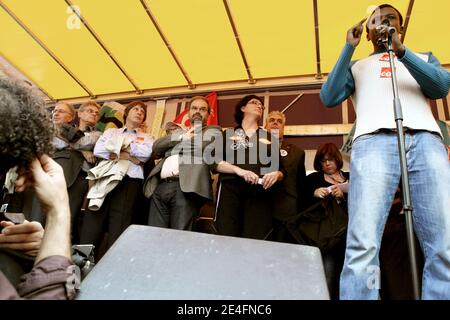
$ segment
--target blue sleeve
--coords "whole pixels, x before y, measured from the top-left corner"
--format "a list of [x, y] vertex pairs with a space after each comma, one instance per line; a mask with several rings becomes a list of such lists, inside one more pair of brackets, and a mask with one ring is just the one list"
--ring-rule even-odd
[[152, 152], [153, 140], [149, 135], [145, 134], [142, 134], [137, 136], [145, 139], [141, 142], [134, 142], [136, 141], [131, 142], [130, 146], [131, 150], [130, 155], [145, 163], [146, 162], [148, 161], [150, 157]]
[[114, 128], [110, 128], [105, 131], [100, 137], [97, 141], [94, 148], [94, 155], [98, 158], [109, 160], [110, 153], [107, 149], [106, 151], [105, 143], [115, 134], [115, 130]]
[[433, 99], [439, 99], [447, 96], [450, 88], [450, 73], [441, 67], [440, 63], [436, 57], [432, 53], [428, 53], [429, 58], [428, 62], [426, 62], [420, 58], [407, 48], [404, 55], [399, 61], [403, 63], [413, 77], [418, 83], [426, 97]]
[[345, 100], [355, 91], [355, 83], [350, 69], [351, 67], [351, 59], [355, 49], [353, 46], [347, 43], [342, 51], [338, 60], [331, 73], [329, 74], [328, 79], [322, 87], [320, 94], [321, 101], [328, 107], [333, 107]]

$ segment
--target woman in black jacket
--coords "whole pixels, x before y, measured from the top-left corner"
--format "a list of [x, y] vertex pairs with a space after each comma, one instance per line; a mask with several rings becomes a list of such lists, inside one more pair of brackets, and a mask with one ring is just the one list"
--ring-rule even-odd
[[[318, 147], [314, 160], [314, 167], [317, 171], [308, 175], [306, 179], [306, 183], [307, 201], [311, 206], [329, 196], [334, 197], [339, 204], [341, 208], [345, 208], [345, 212], [347, 212], [347, 205], [346, 201], [347, 197], [349, 173], [342, 171], [343, 161], [341, 154], [335, 144], [331, 143], [326, 143]], [[339, 278], [343, 265], [345, 253], [345, 240], [343, 240], [333, 248], [326, 252], [322, 252], [323, 262], [331, 299], [338, 299], [339, 293]]]
[[347, 197], [349, 173], [342, 171], [343, 163], [342, 157], [336, 145], [332, 143], [326, 143], [318, 147], [314, 160], [314, 168], [316, 172], [309, 174], [306, 181], [307, 188], [306, 190], [308, 198], [310, 204], [313, 204], [322, 199], [328, 195], [335, 197], [339, 201], [345, 201]]
[[283, 179], [285, 174], [280, 160], [278, 139], [273, 139], [269, 132], [258, 126], [265, 108], [261, 98], [254, 95], [247, 95], [236, 104], [234, 115], [237, 125], [234, 129], [227, 129], [224, 133], [224, 143], [223, 158], [214, 169], [219, 173], [219, 189], [217, 198], [216, 225], [219, 234], [223, 235], [257, 239], [268, 239], [272, 229], [272, 212], [271, 212], [276, 184]]

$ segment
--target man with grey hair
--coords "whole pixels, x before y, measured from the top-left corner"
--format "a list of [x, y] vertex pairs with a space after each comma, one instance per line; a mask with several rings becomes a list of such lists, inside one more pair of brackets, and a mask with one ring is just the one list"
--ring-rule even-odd
[[[71, 149], [70, 144], [76, 141], [83, 136], [83, 133], [81, 132], [72, 124], [76, 117], [76, 113], [74, 107], [70, 104], [63, 102], [58, 102], [55, 106], [51, 113], [51, 121], [52, 121], [55, 134], [52, 141], [55, 151], [52, 157], [63, 169], [64, 175], [68, 190], [72, 187], [76, 180], [77, 175], [73, 172], [78, 165], [81, 165], [83, 159], [82, 155], [77, 152], [75, 154]], [[44, 222], [44, 215], [35, 197], [34, 196], [32, 206], [32, 211], [31, 215], [32, 219], [40, 222]], [[72, 220], [72, 226], [74, 223], [76, 209], [78, 206], [78, 202], [76, 198], [70, 196], [70, 204]]]
[[74, 243], [78, 243], [82, 220], [81, 214], [85, 200], [89, 187], [86, 177], [89, 170], [95, 166], [97, 159], [93, 153], [95, 145], [102, 133], [96, 129], [96, 125], [99, 119], [100, 109], [100, 105], [94, 101], [89, 101], [80, 105], [77, 112], [79, 123], [77, 129], [84, 135], [76, 141], [70, 144], [71, 154], [70, 160], [71, 160], [70, 168], [67, 168], [70, 175], [69, 180], [71, 184], [68, 188], [72, 217], [72, 239]]
[[290, 235], [286, 227], [286, 222], [293, 216], [300, 212], [304, 205], [304, 185], [306, 176], [305, 165], [305, 152], [293, 144], [287, 142], [284, 138], [284, 129], [286, 121], [285, 115], [279, 111], [271, 111], [266, 120], [265, 129], [271, 133], [274, 137], [278, 137], [280, 141], [280, 160], [287, 173], [286, 177], [282, 182], [282, 186], [277, 189], [275, 205], [273, 212], [273, 229], [272, 238], [274, 241], [296, 243], [296, 242]]
[[[56, 132], [56, 136], [53, 141], [56, 151], [53, 157], [57, 163], [62, 166], [67, 184], [71, 212], [72, 240], [73, 243], [78, 243], [81, 224], [81, 212], [84, 200], [88, 190], [88, 183], [86, 179], [87, 173], [96, 163], [96, 159], [93, 153], [94, 146], [102, 133], [94, 129], [99, 117], [100, 106], [93, 101], [89, 101], [82, 104], [76, 113], [72, 105], [63, 102], [56, 105], [52, 112], [52, 121], [55, 127]], [[79, 126], [72, 125], [78, 113]]]

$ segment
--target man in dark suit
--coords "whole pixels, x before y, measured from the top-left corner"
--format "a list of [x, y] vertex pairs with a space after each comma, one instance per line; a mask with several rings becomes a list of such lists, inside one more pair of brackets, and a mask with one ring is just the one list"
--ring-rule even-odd
[[283, 166], [287, 173], [285, 178], [276, 193], [276, 197], [275, 206], [273, 212], [273, 227], [272, 240], [282, 242], [296, 243], [287, 230], [285, 224], [291, 217], [301, 211], [304, 205], [304, 184], [306, 176], [305, 167], [305, 152], [296, 146], [283, 140], [285, 123], [286, 119], [284, 114], [278, 111], [271, 111], [267, 117], [265, 129], [280, 140], [280, 158]]
[[[51, 118], [55, 131], [55, 136], [53, 139], [52, 143], [55, 150], [53, 157], [54, 160], [62, 167], [68, 190], [74, 185], [83, 160], [82, 154], [73, 154], [70, 148], [70, 143], [77, 140], [83, 136], [83, 133], [79, 131], [76, 127], [71, 124], [74, 121], [76, 114], [74, 107], [67, 103], [61, 102], [56, 104], [52, 112], [52, 118]], [[33, 197], [32, 210], [30, 218], [31, 220], [38, 221], [44, 224], [45, 216], [42, 212], [36, 197]], [[76, 199], [69, 197], [72, 221], [72, 225], [75, 217], [73, 211], [76, 206]]]
[[55, 126], [57, 134], [54, 142], [56, 149], [53, 159], [62, 166], [67, 185], [72, 223], [72, 243], [79, 243], [79, 231], [81, 224], [81, 211], [84, 199], [88, 191], [88, 183], [86, 179], [87, 172], [95, 164], [96, 159], [93, 155], [92, 151], [101, 133], [94, 129], [99, 117], [100, 106], [96, 103], [91, 101], [81, 105], [78, 111], [79, 121], [78, 127], [69, 124], [74, 120], [75, 112], [72, 106], [64, 103], [58, 104], [53, 111], [53, 115], [52, 120]]
[[157, 159], [161, 159], [146, 179], [144, 186], [145, 197], [151, 197], [148, 225], [183, 230], [193, 230], [194, 223], [199, 213], [200, 208], [207, 200], [213, 200], [211, 182], [210, 163], [206, 163], [204, 155], [205, 149], [218, 138], [221, 138], [221, 128], [217, 126], [207, 126], [206, 122], [211, 111], [208, 100], [200, 96], [195, 96], [188, 102], [190, 125], [187, 131], [182, 128], [174, 128], [170, 134], [154, 142], [153, 151]]

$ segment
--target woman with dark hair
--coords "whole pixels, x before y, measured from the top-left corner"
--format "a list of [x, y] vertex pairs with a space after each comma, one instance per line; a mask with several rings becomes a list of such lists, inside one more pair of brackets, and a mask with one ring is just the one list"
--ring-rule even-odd
[[262, 99], [254, 95], [247, 95], [236, 104], [234, 116], [238, 127], [224, 131], [224, 146], [223, 159], [216, 167], [216, 171], [220, 172], [219, 180], [220, 182], [217, 200], [216, 223], [218, 233], [224, 235], [260, 239], [267, 239], [272, 229], [272, 215], [271, 210], [273, 195], [274, 184], [283, 179], [284, 174], [280, 168], [279, 145], [277, 139], [272, 139], [270, 133], [259, 127], [259, 123], [262, 118], [264, 107]]
[[[258, 124], [259, 120], [262, 119], [262, 113], [265, 109], [263, 101], [261, 98], [255, 95], [248, 95], [244, 97], [236, 104], [235, 109], [234, 117], [236, 122], [238, 125], [242, 125], [242, 122], [244, 118], [244, 111], [243, 109], [249, 104], [258, 107], [261, 112], [259, 116], [258, 115], [259, 112], [256, 113], [257, 117], [256, 118], [258, 119], [251, 119], [251, 120], [257, 120], [256, 124]], [[250, 119], [248, 116], [247, 117], [247, 122], [253, 122], [254, 121], [249, 121]]]
[[[346, 202], [348, 186], [349, 173], [342, 171], [343, 163], [342, 155], [336, 145], [332, 143], [326, 143], [318, 147], [314, 160], [314, 168], [316, 172], [309, 174], [306, 178], [306, 186], [307, 200], [311, 206], [329, 196], [335, 197], [341, 208], [347, 213], [347, 206]], [[338, 299], [339, 295], [339, 277], [343, 266], [345, 251], [345, 238], [334, 247], [326, 252], [322, 251], [322, 256], [326, 277], [331, 299]]]
[[335, 144], [331, 143], [326, 143], [318, 147], [314, 160], [314, 169], [317, 171], [307, 176], [307, 194], [312, 204], [322, 199], [329, 194], [338, 199], [346, 199], [346, 195], [347, 191], [346, 184], [349, 178], [349, 173], [341, 170], [343, 166], [343, 161], [342, 156]]

